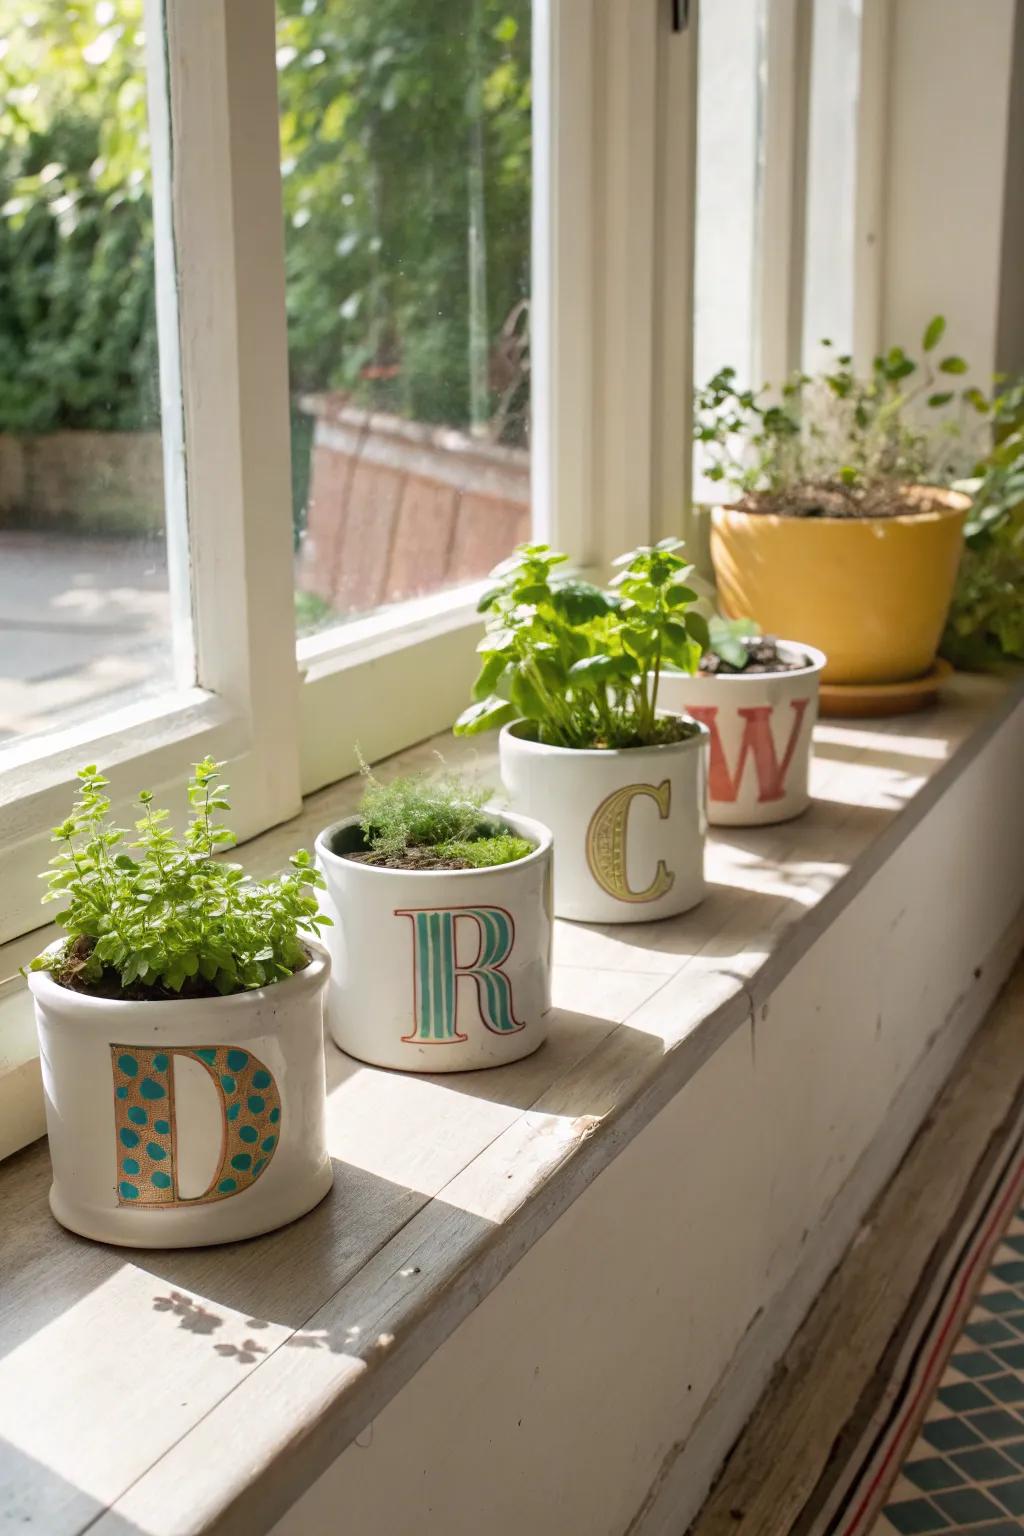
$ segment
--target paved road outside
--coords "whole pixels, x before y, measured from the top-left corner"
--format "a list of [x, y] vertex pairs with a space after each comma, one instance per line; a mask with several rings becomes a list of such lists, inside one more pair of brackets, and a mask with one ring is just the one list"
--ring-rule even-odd
[[167, 573], [163, 545], [159, 540], [89, 537], [48, 532], [0, 530], [0, 743], [78, 724], [96, 712], [99, 705], [108, 710], [169, 686], [172, 679]]

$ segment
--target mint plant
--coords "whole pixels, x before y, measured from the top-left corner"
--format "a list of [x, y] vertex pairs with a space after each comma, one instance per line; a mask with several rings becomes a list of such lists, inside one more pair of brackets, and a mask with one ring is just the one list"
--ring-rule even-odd
[[480, 868], [515, 862], [534, 850], [530, 842], [511, 833], [483, 809], [492, 796], [491, 788], [450, 772], [434, 777], [425, 772], [398, 778], [386, 784], [379, 781], [365, 763], [361, 763], [365, 786], [358, 813], [369, 862], [395, 867], [442, 868]]
[[49, 970], [60, 984], [79, 990], [157, 1000], [182, 995], [224, 995], [264, 986], [301, 970], [310, 959], [301, 934], [315, 934], [331, 920], [319, 912], [313, 889], [324, 882], [305, 849], [291, 856], [291, 872], [262, 883], [253, 882], [238, 865], [213, 857], [236, 841], [234, 835], [217, 817], [230, 808], [217, 763], [208, 757], [196, 765], [187, 790], [192, 815], [183, 838], [176, 838], [169, 825], [169, 811], [155, 808], [151, 791], [140, 792], [134, 837], [113, 822], [105, 789], [109, 781], [92, 766], [79, 770], [80, 789], [70, 816], [52, 832], [60, 851], [51, 859], [44, 902], [64, 904], [55, 918], [69, 936], [63, 947], [32, 960], [30, 970]]
[[455, 724], [456, 735], [478, 734], [522, 717], [540, 742], [575, 749], [624, 748], [682, 739], [694, 729], [687, 722], [657, 714], [659, 679], [663, 666], [694, 673], [709, 636], [705, 619], [691, 608], [698, 596], [685, 582], [691, 569], [682, 558], [679, 540], [666, 539], [654, 547], [643, 546], [620, 556], [610, 591], [559, 575], [557, 568], [568, 558], [543, 544], [523, 545], [493, 572], [498, 581], [479, 602], [487, 630], [477, 649], [483, 657], [471, 704]]
[[946, 485], [967, 471], [977, 454], [977, 436], [970, 424], [989, 415], [993, 402], [975, 386], [958, 386], [957, 381], [968, 372], [968, 363], [955, 353], [931, 360], [946, 330], [945, 318], [935, 315], [922, 336], [919, 361], [896, 345], [874, 359], [867, 377], [858, 376], [849, 354], [836, 354], [834, 363], [817, 376], [795, 373], [773, 398], [767, 385], [759, 391], [738, 388], [734, 368], [722, 368], [696, 395], [694, 436], [706, 453], [705, 477], [728, 486], [746, 509], [807, 516], [872, 516], [901, 511], [900, 486], [912, 483]]

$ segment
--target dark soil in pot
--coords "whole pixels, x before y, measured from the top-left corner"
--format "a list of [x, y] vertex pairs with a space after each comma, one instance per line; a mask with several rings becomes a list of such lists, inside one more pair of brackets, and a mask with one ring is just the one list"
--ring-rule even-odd
[[489, 847], [490, 857], [464, 856], [445, 845], [409, 845], [399, 852], [381, 852], [369, 847], [361, 827], [354, 825], [343, 829], [331, 840], [331, 851], [348, 860], [379, 868], [409, 871], [452, 871], [496, 868], [515, 863], [534, 850], [532, 845], [497, 823], [483, 821], [469, 845], [471, 850]]
[[[834, 483], [811, 483], [791, 486], [776, 492], [761, 492], [743, 497], [735, 505], [738, 510], [747, 513], [799, 518], [871, 519], [910, 515], [929, 510], [928, 500], [920, 495], [910, 497], [900, 484], [882, 484], [862, 489]], [[940, 511], [945, 504], [936, 497], [935, 506]]]
[[803, 655], [796, 659], [781, 652], [778, 641], [772, 636], [747, 637], [741, 642], [747, 649], [749, 659], [744, 667], [737, 667], [713, 652], [708, 652], [701, 658], [700, 669], [701, 674], [714, 676], [780, 673], [802, 670], [811, 664], [810, 657]]
[[597, 751], [632, 750], [679, 743], [700, 735], [700, 730], [693, 721], [681, 716], [666, 714], [658, 717], [655, 731], [650, 739], [642, 739], [638, 736], [620, 740], [594, 739], [583, 745], [569, 747], [557, 742], [546, 741], [538, 732], [535, 726], [530, 726], [523, 722], [511, 727], [512, 732], [521, 739], [536, 742], [541, 745], [556, 746], [563, 750]]
[[[87, 996], [115, 1001], [154, 1002], [204, 999], [239, 995], [247, 989], [239, 987], [233, 992], [225, 994], [200, 974], [186, 978], [179, 991], [161, 985], [152, 985], [138, 980], [126, 987], [122, 985], [118, 972], [112, 967], [105, 967], [101, 979], [86, 982], [82, 979], [81, 972], [93, 949], [94, 939], [79, 935], [66, 949], [60, 966], [51, 973], [53, 981], [66, 989]], [[303, 970], [313, 957], [307, 949], [305, 962], [296, 969]]]

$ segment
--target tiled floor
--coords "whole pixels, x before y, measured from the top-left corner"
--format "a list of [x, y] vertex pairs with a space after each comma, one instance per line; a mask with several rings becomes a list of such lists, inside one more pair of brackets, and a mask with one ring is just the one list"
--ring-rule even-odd
[[925, 1536], [929, 1533], [976, 1533], [980, 1536], [1017, 1536], [1024, 1531], [1024, 1207], [1018, 1211], [997, 1250], [924, 1422], [871, 1536]]

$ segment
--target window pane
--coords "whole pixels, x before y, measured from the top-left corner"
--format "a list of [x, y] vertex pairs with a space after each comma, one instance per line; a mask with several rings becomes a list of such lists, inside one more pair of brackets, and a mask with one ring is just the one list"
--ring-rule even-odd
[[530, 4], [519, 0], [278, 0], [278, 62], [286, 236], [296, 550], [296, 615], [299, 634], [412, 597], [451, 588], [483, 575], [529, 532]]
[[[695, 382], [701, 386], [722, 367], [734, 367], [739, 385], [756, 384], [756, 261], [761, 173], [763, 40], [764, 0], [718, 0], [700, 12], [699, 55], [694, 363]], [[717, 499], [721, 493], [702, 478], [699, 450], [695, 457], [695, 499]]]
[[854, 237], [857, 115], [860, 62], [861, 0], [817, 0], [814, 6], [809, 129], [804, 328], [804, 367], [811, 372], [823, 363], [821, 340], [828, 338], [841, 353], [853, 350]]
[[157, 366], [149, 152], [142, 28], [142, 0], [107, 0], [71, 5], [59, 0], [0, 0], [0, 359], [0, 744], [76, 723], [173, 683]]

